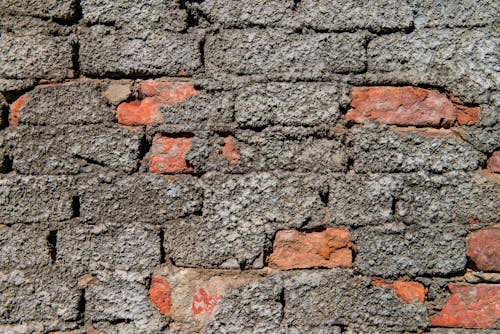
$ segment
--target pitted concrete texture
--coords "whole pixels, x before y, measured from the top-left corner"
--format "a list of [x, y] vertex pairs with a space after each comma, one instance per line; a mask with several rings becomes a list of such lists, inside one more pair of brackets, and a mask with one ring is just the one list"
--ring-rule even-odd
[[114, 0], [0, 0], [0, 333], [19, 334], [159, 334], [218, 333], [339, 334], [498, 333], [500, 322], [496, 298], [499, 282], [497, 242], [500, 212], [500, 108], [498, 52], [500, 3], [486, 0], [362, 0]]

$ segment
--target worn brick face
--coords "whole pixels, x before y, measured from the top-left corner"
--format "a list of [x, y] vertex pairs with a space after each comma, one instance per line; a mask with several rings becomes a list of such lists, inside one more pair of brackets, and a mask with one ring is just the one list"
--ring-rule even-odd
[[150, 300], [157, 308], [161, 314], [168, 314], [171, 309], [171, 288], [169, 283], [164, 277], [158, 276], [153, 276], [150, 288], [149, 289], [149, 296]]
[[496, 228], [490, 228], [477, 231], [470, 234], [467, 238], [467, 255], [473, 263], [477, 269], [484, 271], [500, 271], [500, 229]]
[[392, 283], [386, 283], [382, 281], [378, 280], [374, 280], [372, 285], [385, 287], [385, 286], [389, 287], [393, 289], [396, 296], [406, 303], [418, 302], [422, 303], [425, 301], [426, 289], [423, 285], [417, 282], [403, 281], [396, 281]]
[[353, 89], [352, 96], [351, 108], [346, 115], [346, 121], [350, 122], [363, 123], [369, 120], [376, 121], [381, 123], [408, 126], [408, 125], [419, 126], [430, 126], [434, 127], [449, 126], [456, 124], [461, 125], [472, 125], [477, 122], [479, 113], [479, 108], [475, 107], [465, 107], [458, 98], [450, 99], [443, 94], [437, 91], [424, 89], [415, 87], [390, 87], [380, 86], [378, 87], [358, 87]]
[[440, 313], [430, 318], [429, 321], [432, 326], [453, 327], [478, 328], [490, 328], [494, 323], [500, 319], [500, 285], [490, 284], [479, 284], [475, 285], [463, 284], [450, 284], [449, 288], [452, 294]]
[[164, 174], [187, 173], [193, 172], [195, 170], [190, 166], [189, 166], [185, 158], [186, 154], [190, 148], [192, 139], [188, 137], [180, 137], [156, 136], [153, 140], [152, 155], [149, 164], [149, 170], [151, 173]]
[[163, 117], [161, 111], [161, 106], [168, 106], [185, 101], [188, 98], [199, 93], [194, 87], [192, 82], [182, 81], [174, 81], [170, 82], [149, 80], [141, 83], [139, 89], [139, 97], [142, 99], [121, 103], [117, 109], [117, 116], [119, 124], [128, 125], [150, 125], [163, 122]]
[[294, 230], [287, 230], [279, 231], [276, 235], [272, 253], [269, 259], [269, 266], [273, 268], [282, 269], [292, 269], [321, 267], [325, 268], [342, 267], [347, 268], [352, 267], [352, 257], [350, 235], [346, 229], [336, 228], [329, 228], [321, 232], [313, 232], [307, 233]]
[[240, 155], [238, 151], [234, 142], [234, 138], [231, 136], [228, 136], [224, 137], [224, 144], [221, 150], [222, 156], [227, 159], [230, 164], [237, 164], [240, 158]]
[[29, 99], [29, 95], [22, 95], [14, 102], [11, 105], [8, 120], [10, 128], [11, 127], [17, 126], [19, 122], [19, 114], [23, 107]]
[[493, 172], [496, 173], [500, 173], [500, 151], [494, 151], [492, 155], [487, 161], [487, 168]]

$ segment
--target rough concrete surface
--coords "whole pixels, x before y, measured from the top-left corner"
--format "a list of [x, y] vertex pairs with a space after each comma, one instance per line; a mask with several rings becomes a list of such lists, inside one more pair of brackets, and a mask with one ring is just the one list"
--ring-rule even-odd
[[19, 334], [160, 334], [217, 333], [340, 334], [497, 333], [500, 328], [500, 314], [495, 300], [499, 282], [497, 240], [500, 212], [500, 125], [498, 1], [362, 0], [116, 0], [0, 0], [0, 333]]

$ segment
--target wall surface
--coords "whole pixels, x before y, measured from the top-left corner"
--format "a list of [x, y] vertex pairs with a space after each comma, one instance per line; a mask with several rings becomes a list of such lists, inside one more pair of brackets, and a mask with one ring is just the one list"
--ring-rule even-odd
[[0, 0], [0, 333], [395, 333], [492, 334], [500, 331], [500, 184], [499, 3], [486, 0], [415, 1], [289, 0], [118, 0]]

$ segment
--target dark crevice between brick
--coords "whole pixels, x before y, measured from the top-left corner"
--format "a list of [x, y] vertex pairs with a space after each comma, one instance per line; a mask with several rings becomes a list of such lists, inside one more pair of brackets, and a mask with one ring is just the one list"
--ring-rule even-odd
[[127, 324], [132, 322], [133, 321], [132, 319], [124, 318], [117, 318], [109, 321], [110, 324], [113, 325], [121, 324], [125, 323]]
[[57, 230], [54, 230], [50, 231], [48, 236], [47, 237], [47, 244], [49, 251], [51, 259], [51, 262], [54, 264], [56, 262], [57, 256], [57, 234], [58, 234]]
[[160, 229], [159, 233], [160, 245], [160, 264], [165, 264], [166, 262], [166, 253], [164, 245], [165, 236], [164, 233], [165, 233], [163, 229]]
[[91, 165], [94, 165], [102, 167], [107, 167], [102, 163], [100, 162], [88, 157], [84, 157], [80, 155], [76, 154], [73, 156], [78, 159], [84, 160], [87, 163]]
[[322, 189], [320, 189], [319, 194], [321, 201], [325, 206], [328, 206], [329, 200], [329, 193], [330, 191], [329, 186], [328, 184], [324, 184], [322, 187]]
[[202, 68], [205, 68], [205, 42], [206, 40], [205, 35], [199, 42], [198, 46], [199, 48], [200, 56], [200, 60]]
[[354, 160], [352, 157], [349, 157], [347, 160], [347, 166], [346, 164], [347, 171], [351, 171], [353, 170]]
[[293, 3], [292, 10], [296, 10], [299, 5], [301, 2], [301, 0], [294, 0]]
[[397, 220], [399, 216], [397, 208], [398, 199], [393, 196], [391, 198], [391, 213], [393, 217], [393, 220], [397, 221]]
[[7, 174], [13, 171], [13, 161], [9, 156], [5, 156], [3, 160], [4, 161], [0, 161], [0, 174]]
[[80, 196], [73, 196], [72, 199], [72, 209], [73, 213], [72, 218], [75, 218], [80, 217]]
[[81, 289], [80, 298], [78, 304], [78, 308], [79, 318], [82, 324], [85, 320], [86, 299], [85, 294], [85, 289]]
[[280, 322], [282, 322], [284, 320], [286, 308], [286, 302], [285, 289], [283, 286], [282, 288], [279, 295], [279, 300], [278, 300], [281, 305], [281, 317]]
[[71, 45], [72, 49], [72, 58], [71, 56], [72, 62], [72, 66], [74, 73], [73, 72], [73, 77], [75, 78], [79, 77], [80, 73], [80, 56], [79, 51], [80, 53], [80, 47], [79, 43], [76, 39], [75, 41], [73, 41]]

